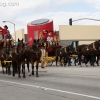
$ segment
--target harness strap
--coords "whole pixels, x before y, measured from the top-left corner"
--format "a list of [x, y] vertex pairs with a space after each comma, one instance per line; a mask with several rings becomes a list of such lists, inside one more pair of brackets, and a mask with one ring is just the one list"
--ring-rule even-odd
[[86, 50], [89, 50], [88, 46], [86, 46]]
[[75, 46], [75, 50], [77, 53], [77, 48]]
[[93, 42], [93, 49], [96, 50], [95, 44]]

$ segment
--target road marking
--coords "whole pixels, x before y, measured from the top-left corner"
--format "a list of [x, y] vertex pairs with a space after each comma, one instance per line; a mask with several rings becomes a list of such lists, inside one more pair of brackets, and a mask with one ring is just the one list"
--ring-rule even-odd
[[40, 88], [44, 90], [49, 90], [59, 92], [70, 94], [76, 95], [79, 96], [88, 97], [89, 98], [96, 99], [100, 100], [100, 97], [93, 96], [89, 95], [83, 94], [72, 92], [60, 90], [56, 89], [43, 87], [34, 85], [26, 84], [14, 82], [2, 80], [0, 80], [2, 82], [14, 84], [19, 85], [31, 87]]

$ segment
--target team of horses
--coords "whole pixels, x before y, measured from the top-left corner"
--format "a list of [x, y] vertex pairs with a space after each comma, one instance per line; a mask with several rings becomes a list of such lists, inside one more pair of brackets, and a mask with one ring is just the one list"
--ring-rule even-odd
[[[23, 78], [25, 78], [26, 77], [25, 72], [25, 62], [27, 65], [27, 67], [29, 75], [34, 75], [34, 67], [37, 67], [36, 68], [36, 77], [38, 77], [38, 69], [41, 57], [41, 45], [43, 45], [44, 44], [45, 46], [45, 41], [41, 44], [41, 42], [37, 39], [33, 40], [33, 44], [31, 45], [29, 45], [22, 40], [18, 39], [18, 44], [14, 46], [11, 45], [11, 40], [10, 40], [6, 43], [6, 47], [1, 47], [0, 45], [0, 59], [2, 66], [2, 70], [3, 74], [5, 74], [5, 70], [4, 70], [6, 67], [6, 74], [9, 74], [10, 76], [11, 72], [14, 77], [17, 72], [18, 74], [18, 78], [21, 78], [21, 73], [23, 74]], [[68, 63], [68, 66], [71, 66], [71, 60], [73, 57], [75, 66], [76, 66], [76, 63], [78, 63], [78, 65], [82, 66], [82, 59], [84, 56], [84, 62], [87, 67], [87, 63], [89, 62], [91, 66], [95, 66], [95, 62], [96, 62], [98, 67], [99, 65], [100, 49], [100, 40], [99, 40], [87, 45], [85, 44], [77, 46], [78, 47], [72, 47], [74, 46], [70, 45], [66, 47], [61, 47], [61, 46], [56, 49], [53, 50], [53, 47], [52, 47], [48, 49], [47, 47], [47, 50], [51, 50], [50, 52], [54, 55], [51, 55], [56, 57], [55, 62], [56, 60], [56, 65], [57, 67], [58, 58], [60, 58], [59, 60], [60, 64], [66, 66]], [[31, 65], [32, 71], [30, 71], [29, 63], [30, 64], [31, 62]], [[73, 55], [77, 55], [78, 56], [70, 57]], [[6, 64], [5, 62], [6, 60]], [[35, 66], [33, 65], [35, 64]], [[11, 66], [12, 64], [12, 67]], [[11, 70], [12, 68], [12, 71]]]
[[[5, 74], [4, 68], [6, 67], [6, 74], [8, 73], [10, 76], [11, 72], [11, 64], [12, 66], [12, 70], [13, 74], [12, 74], [14, 77], [17, 72], [18, 74], [18, 78], [21, 78], [21, 68], [22, 70], [23, 78], [25, 78], [26, 77], [25, 72], [25, 62], [27, 62], [28, 73], [29, 72], [30, 74], [29, 63], [31, 63], [32, 67], [32, 75], [34, 75], [34, 63], [36, 63], [36, 77], [40, 76], [38, 74], [38, 68], [41, 56], [41, 52], [39, 40], [34, 40], [32, 45], [29, 45], [24, 42], [22, 38], [22, 40], [18, 39], [18, 44], [12, 47], [11, 45], [11, 41], [9, 40], [7, 44], [6, 42], [6, 46], [7, 47], [3, 48], [4, 47], [0, 48], [0, 59], [1, 61], [3, 74]], [[6, 59], [6, 64], [5, 62]], [[12, 62], [9, 62], [10, 61]]]
[[[57, 64], [58, 58], [60, 55], [60, 62], [62, 66], [62, 59], [63, 61], [64, 66], [66, 66], [68, 62], [68, 66], [71, 66], [71, 58], [75, 59], [74, 60], [75, 65], [76, 67], [76, 62], [78, 62], [78, 65], [82, 66], [82, 62], [84, 62], [86, 66], [88, 66], [87, 63], [90, 63], [91, 66], [95, 66], [95, 62], [97, 65], [98, 66], [99, 66], [99, 62], [100, 52], [100, 40], [98, 40], [90, 44], [83, 44], [76, 47], [71, 46], [73, 45], [66, 46], [68, 47], [63, 47], [56, 50], [56, 66]], [[70, 57], [73, 55], [77, 55], [78, 56]], [[85, 61], [82, 60], [83, 58], [84, 60]]]

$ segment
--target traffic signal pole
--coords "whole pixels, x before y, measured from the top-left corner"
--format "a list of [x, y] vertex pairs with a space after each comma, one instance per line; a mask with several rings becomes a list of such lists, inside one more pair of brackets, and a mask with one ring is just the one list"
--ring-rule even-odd
[[72, 26], [72, 18], [70, 18], [69, 21], [69, 25]]
[[100, 21], [99, 19], [97, 19], [85, 18], [74, 20], [73, 21], [71, 17], [69, 20], [69, 25], [72, 26], [72, 22], [78, 21], [81, 20], [89, 20]]

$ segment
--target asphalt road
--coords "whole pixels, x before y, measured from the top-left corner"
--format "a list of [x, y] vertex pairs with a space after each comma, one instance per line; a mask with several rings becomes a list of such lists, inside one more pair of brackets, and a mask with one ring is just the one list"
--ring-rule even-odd
[[[33, 76], [28, 76], [28, 74], [26, 71], [26, 78], [21, 78], [19, 79], [17, 74], [14, 78], [11, 74], [10, 76], [5, 74], [4, 76], [1, 71], [0, 73], [0, 100], [100, 100], [100, 66], [98, 67], [81, 67], [77, 66], [65, 67], [61, 67], [59, 66], [57, 67], [54, 65], [50, 67], [47, 67], [44, 69], [39, 68], [39, 76], [37, 79], [35, 75]], [[1, 67], [0, 69], [1, 70]]]

